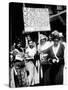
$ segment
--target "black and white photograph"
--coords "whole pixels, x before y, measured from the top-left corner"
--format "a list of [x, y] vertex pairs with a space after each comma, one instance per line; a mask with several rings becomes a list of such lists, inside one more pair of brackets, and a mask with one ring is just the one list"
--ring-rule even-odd
[[46, 4], [32, 3], [14, 2], [10, 2], [9, 5], [9, 87], [14, 88], [25, 87], [29, 87], [46, 86], [63, 85], [67, 84], [66, 83], [66, 74], [65, 70], [67, 67], [66, 50], [66, 46], [67, 40], [66, 35], [67, 30], [66, 29], [66, 22], [67, 6], [65, 5]]

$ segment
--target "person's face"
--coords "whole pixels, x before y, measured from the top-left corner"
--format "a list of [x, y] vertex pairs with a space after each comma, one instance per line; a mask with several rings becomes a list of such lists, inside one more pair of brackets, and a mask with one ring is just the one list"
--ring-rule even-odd
[[59, 39], [54, 39], [54, 46], [57, 46], [59, 42]]
[[33, 48], [33, 42], [31, 40], [29, 43], [29, 47], [32, 48]]
[[41, 40], [41, 45], [45, 44], [46, 40], [44, 39]]

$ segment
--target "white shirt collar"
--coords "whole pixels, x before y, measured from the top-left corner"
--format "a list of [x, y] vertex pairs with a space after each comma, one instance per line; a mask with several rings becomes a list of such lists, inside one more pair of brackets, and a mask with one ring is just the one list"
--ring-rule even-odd
[[59, 49], [60, 45], [60, 42], [56, 48], [53, 44], [53, 47], [52, 47], [54, 55], [56, 56], [57, 53]]

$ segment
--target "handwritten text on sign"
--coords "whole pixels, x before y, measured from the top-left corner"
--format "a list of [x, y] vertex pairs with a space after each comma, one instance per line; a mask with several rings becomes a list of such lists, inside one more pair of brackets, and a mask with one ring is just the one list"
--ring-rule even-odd
[[24, 15], [22, 16], [24, 16], [24, 20], [25, 32], [29, 32], [42, 31], [49, 31], [50, 29], [50, 24], [49, 17], [49, 13], [47, 8], [30, 8], [24, 7], [23, 11]]

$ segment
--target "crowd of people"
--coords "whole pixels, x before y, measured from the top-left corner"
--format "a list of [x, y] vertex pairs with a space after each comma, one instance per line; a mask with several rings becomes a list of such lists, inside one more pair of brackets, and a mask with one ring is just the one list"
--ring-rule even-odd
[[9, 52], [9, 69], [10, 67], [9, 71], [10, 79], [9, 78], [10, 82], [10, 87], [24, 87], [40, 85], [50, 85], [63, 84], [63, 70], [66, 62], [65, 61], [65, 53], [66, 43], [63, 39], [64, 37], [62, 33], [57, 31], [58, 30], [54, 30], [48, 37], [46, 35], [40, 34], [40, 43], [35, 42], [31, 39], [30, 35], [27, 35], [27, 37], [25, 37], [26, 46], [23, 49], [21, 41], [17, 42], [19, 43], [14, 43]]

